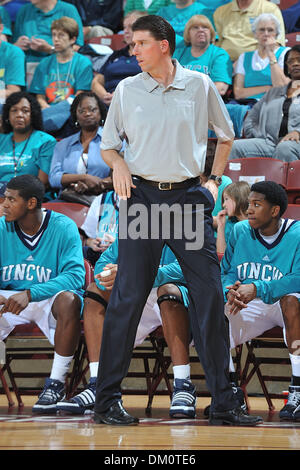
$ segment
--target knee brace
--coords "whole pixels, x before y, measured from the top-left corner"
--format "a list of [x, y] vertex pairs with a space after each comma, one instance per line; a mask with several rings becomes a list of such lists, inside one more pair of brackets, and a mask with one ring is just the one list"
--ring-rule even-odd
[[179, 296], [171, 294], [164, 294], [166, 295], [161, 295], [159, 298], [158, 296], [157, 303], [159, 307], [161, 303], [165, 301], [172, 301], [178, 303], [183, 304], [183, 302]]
[[98, 294], [87, 290], [87, 291], [84, 292], [83, 297], [84, 298], [90, 298], [95, 301], [101, 304], [105, 309], [106, 310], [108, 304], [107, 304], [106, 300], [101, 297], [102, 296]]

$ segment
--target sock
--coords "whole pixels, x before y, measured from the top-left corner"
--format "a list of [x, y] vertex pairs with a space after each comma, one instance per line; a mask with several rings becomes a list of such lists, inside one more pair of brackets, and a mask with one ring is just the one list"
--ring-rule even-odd
[[298, 355], [289, 354], [290, 359], [291, 363], [292, 373], [292, 385], [296, 386], [300, 386], [300, 356]]
[[191, 381], [190, 380], [190, 364], [186, 364], [186, 365], [173, 366], [174, 381], [176, 379], [183, 379]]
[[90, 362], [89, 366], [90, 374], [91, 379], [92, 377], [97, 377], [98, 373], [98, 370], [99, 362]]
[[231, 354], [230, 354], [229, 369], [230, 374], [231, 372], [235, 373], [235, 368]]
[[294, 386], [300, 387], [300, 377], [298, 376], [296, 376], [292, 375], [291, 385]]
[[54, 354], [54, 358], [50, 377], [51, 379], [60, 381], [60, 382], [64, 383], [70, 367], [71, 361], [72, 363], [73, 356], [65, 357], [67, 356], [61, 356], [55, 352]]

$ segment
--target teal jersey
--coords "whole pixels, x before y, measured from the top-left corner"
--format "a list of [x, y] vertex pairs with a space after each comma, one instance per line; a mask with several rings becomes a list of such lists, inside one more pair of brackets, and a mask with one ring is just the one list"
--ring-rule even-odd
[[85, 280], [85, 271], [82, 250], [82, 245], [76, 224], [68, 216], [47, 210], [41, 227], [34, 237], [38, 241], [32, 246], [32, 240], [22, 232], [16, 222], [6, 222], [4, 217], [0, 217], [0, 289], [21, 291], [29, 289], [31, 294], [32, 301], [37, 302], [51, 297], [61, 291], [75, 291], [81, 294]]
[[3, 89], [8, 85], [16, 85], [22, 87], [26, 86], [25, 73], [25, 55], [23, 51], [18, 47], [14, 45], [4, 41], [0, 42], [0, 88]]
[[47, 174], [49, 174], [54, 148], [56, 144], [56, 139], [45, 132], [34, 130], [29, 138], [22, 142], [15, 143], [15, 152], [13, 149], [12, 133], [6, 134], [0, 134], [0, 181], [8, 181], [15, 176], [26, 174], [37, 176], [40, 169]]
[[212, 44], [211, 44], [201, 56], [195, 58], [191, 53], [191, 46], [187, 46], [183, 40], [181, 43], [177, 44], [173, 57], [178, 60], [180, 64], [186, 68], [203, 73], [209, 76], [213, 82], [223, 82], [227, 84], [232, 84], [232, 75], [233, 71], [232, 64], [229, 54], [223, 49]]
[[274, 303], [282, 297], [287, 294], [300, 292], [300, 221], [295, 221], [288, 219], [283, 219], [282, 228], [274, 243], [268, 244], [261, 236], [258, 231], [251, 228], [247, 220], [236, 223], [233, 228], [223, 257], [221, 263], [222, 282], [225, 299], [227, 290], [226, 287], [232, 285], [238, 280], [246, 284], [252, 283], [256, 286], [257, 292], [257, 297], [261, 299], [264, 303], [270, 304]]
[[36, 69], [29, 89], [30, 93], [45, 95], [48, 104], [53, 105], [67, 99], [67, 98], [75, 95], [79, 90], [86, 91], [90, 90], [93, 77], [92, 63], [87, 57], [78, 53], [74, 53], [72, 60], [66, 63], [58, 63], [57, 61], [56, 54], [45, 58], [40, 62]]

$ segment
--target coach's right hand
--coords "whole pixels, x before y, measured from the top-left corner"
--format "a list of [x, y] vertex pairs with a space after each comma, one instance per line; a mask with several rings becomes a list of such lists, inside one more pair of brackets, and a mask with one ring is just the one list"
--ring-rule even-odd
[[126, 163], [122, 157], [118, 156], [118, 158], [115, 158], [113, 163], [112, 170], [113, 170], [112, 175], [114, 189], [120, 198], [125, 200], [131, 197], [131, 188], [137, 187], [133, 183], [131, 174], [128, 167]]

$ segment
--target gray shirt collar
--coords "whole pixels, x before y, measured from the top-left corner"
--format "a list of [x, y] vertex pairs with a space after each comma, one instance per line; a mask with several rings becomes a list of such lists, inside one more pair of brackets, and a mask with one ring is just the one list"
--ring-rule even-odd
[[[172, 59], [172, 61], [176, 68], [175, 76], [173, 82], [165, 89], [172, 88], [180, 89], [184, 90], [185, 88], [185, 84], [184, 69], [179, 63], [176, 59]], [[146, 72], [142, 72], [142, 79], [143, 79], [146, 90], [150, 93], [159, 86], [158, 82], [152, 78], [150, 74]]]

